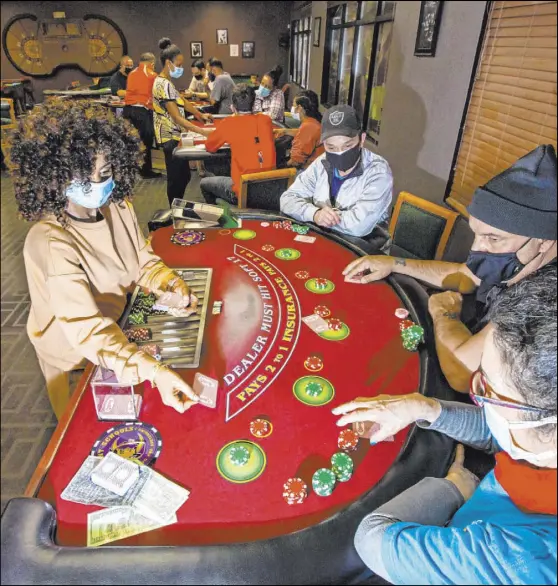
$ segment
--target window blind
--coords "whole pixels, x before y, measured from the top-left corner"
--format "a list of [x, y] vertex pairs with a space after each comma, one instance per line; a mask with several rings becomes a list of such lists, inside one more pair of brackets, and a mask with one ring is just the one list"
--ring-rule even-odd
[[557, 137], [557, 1], [496, 1], [491, 5], [481, 53], [470, 99], [447, 203], [464, 214], [475, 189], [539, 145], [549, 143], [556, 147]]

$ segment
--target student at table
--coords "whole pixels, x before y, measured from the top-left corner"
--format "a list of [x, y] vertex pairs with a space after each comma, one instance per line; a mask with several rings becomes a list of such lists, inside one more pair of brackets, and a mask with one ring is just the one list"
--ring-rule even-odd
[[179, 145], [182, 129], [195, 132], [207, 137], [212, 132], [207, 129], [196, 126], [185, 119], [185, 110], [189, 111], [199, 121], [205, 121], [211, 117], [201, 113], [187, 101], [183, 101], [172, 80], [179, 79], [183, 74], [184, 57], [180, 49], [167, 38], [163, 38], [159, 43], [161, 51], [160, 57], [163, 69], [154, 82], [153, 89], [154, 124], [156, 141], [163, 148], [167, 173], [167, 195], [170, 207], [175, 198], [182, 199], [191, 177], [189, 163], [173, 156], [174, 149]]
[[363, 257], [346, 268], [345, 274], [348, 281], [363, 284], [383, 279], [392, 273], [405, 274], [446, 292], [431, 295], [429, 308], [434, 324], [438, 355], [442, 369], [450, 385], [457, 391], [467, 392], [467, 381], [479, 365], [484, 341], [490, 330], [490, 323], [486, 316], [491, 304], [503, 290], [550, 263], [556, 264], [558, 250], [557, 211], [557, 159], [553, 145], [541, 145], [476, 191], [470, 207], [470, 226], [476, 237], [467, 262], [463, 264], [434, 261], [421, 261], [377, 256]]
[[392, 199], [393, 178], [389, 165], [382, 157], [364, 148], [366, 136], [362, 131], [361, 123], [355, 110], [351, 106], [341, 105], [327, 110], [323, 116], [321, 137], [326, 153], [317, 159], [299, 176], [294, 183], [281, 197], [281, 211], [300, 222], [313, 222], [322, 227], [355, 237], [363, 237], [369, 235], [377, 224], [387, 220]]
[[208, 83], [207, 74], [204, 62], [200, 59], [196, 59], [192, 64], [191, 68], [193, 76], [189, 87], [185, 94], [185, 98], [195, 98], [204, 100], [209, 98], [207, 83]]
[[229, 144], [231, 151], [231, 177], [207, 177], [202, 179], [200, 183], [202, 194], [207, 203], [215, 204], [218, 197], [234, 205], [238, 204], [238, 190], [240, 183], [240, 179], [243, 174], [270, 170], [275, 169], [276, 161], [276, 156], [272, 121], [269, 117], [259, 114], [252, 114], [255, 97], [255, 89], [247, 84], [240, 84], [235, 87], [232, 96], [232, 103], [233, 115], [220, 121], [215, 131], [207, 138], [206, 147], [207, 152], [215, 152], [225, 144]]
[[128, 75], [133, 71], [134, 67], [133, 61], [130, 56], [124, 56], [120, 61], [120, 67], [111, 77], [110, 81], [111, 95], [124, 98], [126, 94]]
[[129, 119], [138, 131], [145, 148], [143, 165], [140, 171], [141, 176], [146, 179], [160, 178], [161, 174], [153, 171], [151, 150], [153, 145], [154, 134], [153, 113], [153, 85], [157, 76], [155, 69], [155, 56], [151, 53], [145, 53], [141, 55], [138, 67], [128, 75], [125, 103], [123, 114], [125, 118]]
[[196, 401], [194, 393], [179, 376], [129, 342], [117, 323], [126, 306], [127, 296], [139, 284], [158, 295], [169, 289], [184, 295], [184, 306], [197, 304], [185, 283], [155, 255], [142, 233], [129, 198], [134, 192], [140, 141], [130, 124], [122, 118], [116, 118], [103, 106], [86, 100], [74, 102], [54, 100], [31, 112], [14, 132], [10, 152], [10, 166], [19, 212], [26, 220], [35, 222], [26, 238], [23, 253], [31, 302], [27, 331], [36, 351], [53, 409], [58, 419], [63, 415], [70, 397], [68, 372], [84, 367], [86, 360], [111, 370], [122, 384], [137, 384], [149, 379], [157, 387], [164, 403], [182, 413]]
[[557, 266], [548, 266], [501, 294], [491, 309], [490, 318], [494, 327], [484, 341], [481, 365], [470, 382], [470, 394], [476, 406], [436, 400], [417, 394], [357, 399], [333, 410], [336, 415], [345, 414], [338, 422], [340, 426], [359, 421], [375, 422], [379, 427], [370, 441], [375, 444], [414, 423], [420, 427], [441, 433], [474, 448], [496, 454], [496, 467], [481, 482], [465, 468], [463, 446], [459, 446], [455, 460], [445, 479], [425, 478], [363, 519], [355, 536], [355, 547], [364, 562], [376, 574], [394, 584], [556, 584], [557, 540], [557, 417]]
[[303, 170], [307, 169], [313, 161], [325, 152], [321, 142], [321, 127], [322, 115], [319, 110], [319, 100], [317, 94], [310, 90], [302, 90], [295, 99], [290, 113], [294, 119], [300, 121], [300, 127], [295, 129], [276, 129], [275, 134], [277, 138], [288, 136], [294, 137], [290, 146], [290, 157], [285, 165]]
[[210, 101], [212, 108], [212, 113], [222, 115], [231, 115], [232, 95], [235, 85], [230, 75], [224, 71], [222, 61], [213, 58], [210, 62], [210, 82], [213, 77], [213, 86], [210, 95]]
[[264, 75], [256, 95], [256, 100], [254, 106], [254, 113], [261, 112], [270, 117], [273, 121], [284, 122], [285, 102], [283, 91], [279, 86], [280, 80], [283, 70], [281, 66], [277, 65], [274, 69]]

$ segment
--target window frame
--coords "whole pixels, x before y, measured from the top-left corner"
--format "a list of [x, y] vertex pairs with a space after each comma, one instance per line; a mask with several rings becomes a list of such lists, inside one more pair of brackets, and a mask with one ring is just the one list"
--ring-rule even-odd
[[[303, 89], [308, 89], [309, 81], [312, 23], [312, 18], [309, 14], [291, 21], [291, 42], [290, 65], [290, 81], [298, 85]], [[307, 57], [305, 71], [303, 66], [304, 62], [303, 56], [305, 51]], [[306, 20], [308, 24], [307, 28], [303, 27]]]
[[[328, 101], [332, 51], [332, 44], [334, 31], [341, 30], [338, 43], [339, 53], [341, 53], [345, 38], [344, 30], [355, 27], [355, 35], [353, 45], [353, 53], [351, 61], [351, 73], [348, 93], [349, 97], [348, 105], [352, 105], [354, 101], [354, 94], [356, 78], [356, 70], [358, 53], [363, 27], [372, 25], [374, 28], [372, 40], [372, 51], [369, 66], [363, 117], [362, 122], [362, 129], [366, 134], [368, 139], [377, 144], [377, 139], [369, 132], [368, 127], [372, 94], [378, 49], [378, 42], [382, 24], [395, 21], [395, 9], [388, 14], [382, 14], [385, 2], [378, 0], [375, 15], [361, 18], [363, 10], [364, 1], [359, 0], [357, 8], [358, 19], [346, 22], [349, 1], [327, 8], [326, 31], [324, 61], [322, 76], [322, 84], [320, 102], [325, 108], [329, 108], [338, 103], [341, 86], [339, 75], [336, 83], [335, 98], [333, 104]], [[332, 24], [339, 6], [343, 6], [342, 19], [342, 24]]]

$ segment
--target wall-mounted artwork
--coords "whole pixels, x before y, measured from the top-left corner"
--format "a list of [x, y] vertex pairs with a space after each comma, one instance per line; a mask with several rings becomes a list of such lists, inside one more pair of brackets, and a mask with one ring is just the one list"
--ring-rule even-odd
[[246, 41], [242, 43], [242, 57], [245, 58], [254, 58], [255, 56], [255, 42], [251, 41], [247, 42]]
[[426, 56], [435, 57], [436, 47], [442, 15], [443, 1], [422, 1], [421, 6], [417, 33], [414, 56]]
[[194, 58], [199, 58], [203, 57], [203, 46], [202, 42], [192, 42], [190, 43], [191, 51], [191, 58], [196, 59]]
[[217, 44], [222, 45], [227, 45], [228, 43], [228, 29], [217, 29]]
[[233, 57], [238, 57], [239, 55], [239, 45], [237, 44], [231, 44], [230, 47], [230, 56]]
[[127, 44], [123, 32], [110, 18], [95, 14], [89, 14], [81, 18], [65, 18], [64, 13], [56, 14], [57, 18], [41, 19], [31, 14], [16, 15], [8, 21], [2, 32], [2, 46], [9, 60], [18, 71], [30, 77], [45, 78], [53, 76], [58, 69], [65, 68], [79, 69], [88, 76], [93, 77], [109, 76], [118, 69], [120, 60], [127, 52]]

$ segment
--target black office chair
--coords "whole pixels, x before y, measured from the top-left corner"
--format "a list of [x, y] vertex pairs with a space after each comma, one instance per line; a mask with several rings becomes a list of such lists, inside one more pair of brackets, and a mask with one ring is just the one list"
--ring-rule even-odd
[[406, 192], [401, 192], [397, 201], [391, 220], [389, 230], [392, 242], [389, 248], [389, 254], [400, 257], [425, 260], [442, 260], [455, 225], [459, 217], [458, 213], [418, 197]]

